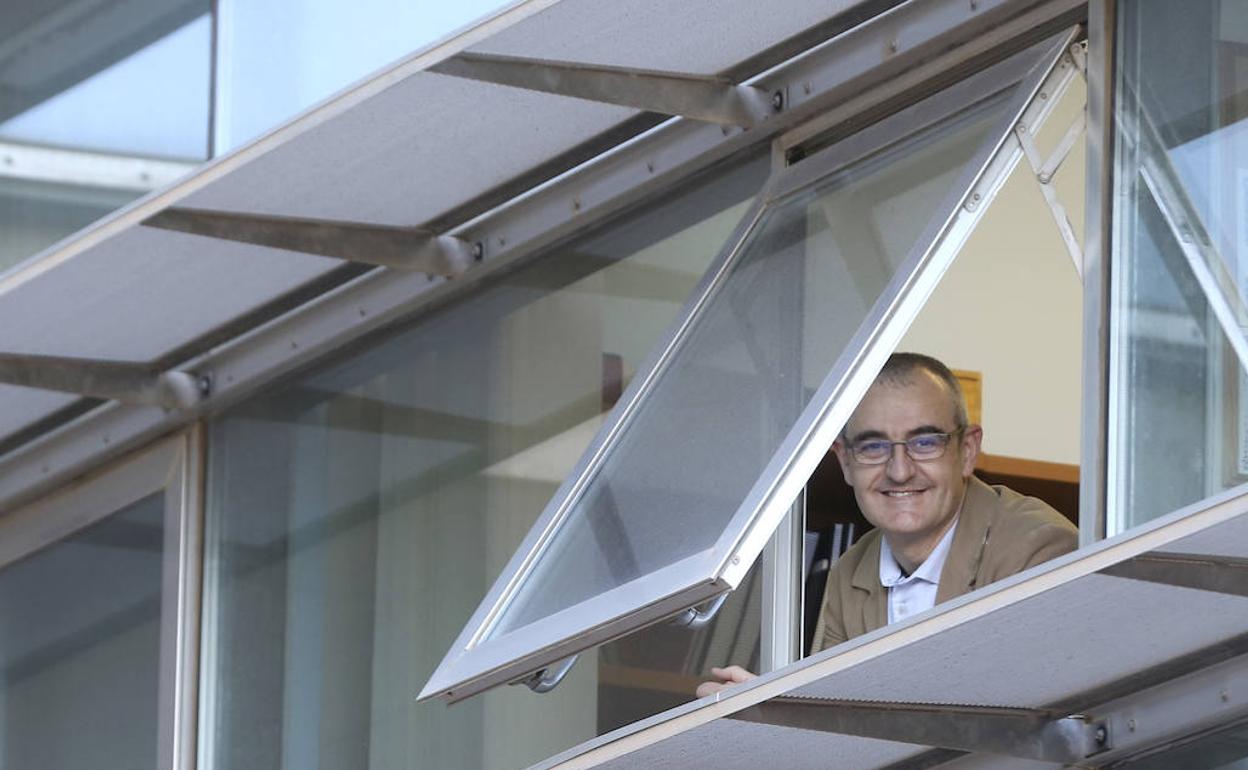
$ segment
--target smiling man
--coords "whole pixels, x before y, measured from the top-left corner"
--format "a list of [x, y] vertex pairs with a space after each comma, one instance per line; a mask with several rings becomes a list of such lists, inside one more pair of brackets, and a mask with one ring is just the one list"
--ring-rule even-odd
[[972, 475], [982, 439], [982, 428], [969, 423], [959, 382], [943, 363], [921, 354], [901, 353], [892, 355], [833, 447], [865, 518], [876, 527], [839, 559], [830, 572], [814, 646], [816, 651], [906, 617], [1077, 548], [1077, 529], [1044, 502], [999, 486], [989, 486]]
[[[982, 439], [982, 427], [969, 423], [960, 384], [947, 366], [933, 358], [912, 352], [892, 355], [832, 447], [865, 517], [875, 528], [838, 559], [829, 574], [812, 651], [817, 651], [876, 629], [1075, 549], [1078, 531], [1067, 519], [1043, 502], [1001, 486], [989, 486], [972, 475]], [[720, 682], [706, 682], [697, 689], [700, 697], [755, 676], [739, 666], [711, 669]]]

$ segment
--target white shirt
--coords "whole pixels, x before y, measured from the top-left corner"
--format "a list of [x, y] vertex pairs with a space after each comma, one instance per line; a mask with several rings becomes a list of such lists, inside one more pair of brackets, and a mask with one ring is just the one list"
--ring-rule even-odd
[[941, 572], [949, 552], [957, 524], [956, 519], [931, 553], [913, 573], [906, 576], [893, 555], [886, 539], [881, 537], [879, 576], [881, 583], [888, 591], [888, 623], [895, 623], [934, 606]]

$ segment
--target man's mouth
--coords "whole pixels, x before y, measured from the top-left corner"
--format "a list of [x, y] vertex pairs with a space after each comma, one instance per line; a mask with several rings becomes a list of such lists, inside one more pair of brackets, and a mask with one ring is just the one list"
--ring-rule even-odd
[[902, 498], [914, 496], [922, 493], [925, 490], [882, 490], [881, 493], [888, 497], [897, 498]]

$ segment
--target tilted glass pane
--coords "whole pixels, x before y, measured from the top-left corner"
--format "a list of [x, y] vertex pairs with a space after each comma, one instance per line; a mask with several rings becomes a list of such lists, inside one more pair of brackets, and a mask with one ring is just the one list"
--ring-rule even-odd
[[[1248, 380], [1241, 365], [1246, 351], [1244, 300], [1248, 279], [1248, 233], [1243, 226], [1248, 187], [1248, 19], [1241, 4], [1207, 0], [1177, 5], [1155, 0], [1124, 2], [1120, 16], [1115, 148], [1116, 152], [1111, 358], [1108, 534], [1113, 534], [1248, 480]], [[1177, 48], [1190, 53], [1177, 60], [1156, 53]]]
[[155, 769], [158, 757], [157, 745], [164, 499], [161, 493], [135, 503], [117, 513], [0, 570], [0, 716], [0, 767], [80, 768], [102, 766]]
[[949, 190], [1005, 114], [1008, 91], [895, 144], [853, 161], [808, 190], [773, 205], [715, 285], [712, 294], [661, 369], [656, 382], [575, 501], [558, 532], [488, 635], [498, 637], [684, 560], [714, 560], [713, 547], [818, 388], [932, 218], [949, 216]]

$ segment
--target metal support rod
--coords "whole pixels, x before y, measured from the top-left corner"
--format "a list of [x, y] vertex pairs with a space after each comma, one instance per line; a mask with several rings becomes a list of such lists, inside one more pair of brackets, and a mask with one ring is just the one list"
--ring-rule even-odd
[[535, 693], [544, 694], [554, 690], [563, 680], [570, 671], [578, 659], [579, 653], [566, 658], [554, 665], [537, 671], [510, 683], [514, 685], [523, 684]]
[[704, 609], [700, 610], [696, 607], [691, 607], [671, 619], [671, 624], [693, 630], [698, 630], [708, 625], [720, 611], [729, 594], [725, 592], [709, 602]]
[[180, 371], [154, 372], [146, 364], [38, 355], [0, 353], [0, 383], [75, 394], [82, 396], [112, 400], [127, 404], [158, 406], [169, 410], [189, 408], [208, 393], [208, 380]]
[[1104, 575], [1239, 596], [1248, 596], [1248, 559], [1222, 556], [1158, 552], [1151, 552], [1134, 557], [1099, 571]]
[[1105, 726], [1077, 717], [1055, 717], [1051, 713], [1032, 709], [862, 701], [841, 701], [805, 698], [777, 697], [733, 714], [731, 718], [772, 725], [886, 740], [964, 751], [980, 752], [1053, 762], [1074, 763], [1108, 749], [1110, 741]]
[[745, 127], [754, 126], [783, 106], [783, 97], [755, 87], [737, 85], [723, 78], [677, 73], [493, 55], [461, 53], [432, 67], [431, 71], [446, 75], [578, 98], [725, 125]]
[[1083, 252], [1066, 211], [1057, 196], [1052, 184], [1053, 176], [1073, 146], [1075, 140], [1084, 129], [1082, 115], [1069, 128], [1053, 154], [1046, 160], [1042, 158], [1035, 143], [1033, 134], [1024, 123], [1015, 127], [1015, 134], [1034, 173], [1037, 183], [1069, 255], [1079, 276], [1083, 278]]
[[474, 246], [459, 238], [437, 235], [417, 228], [413, 228], [180, 208], [169, 208], [143, 221], [145, 226], [369, 264], [450, 277], [460, 275], [475, 259]]

